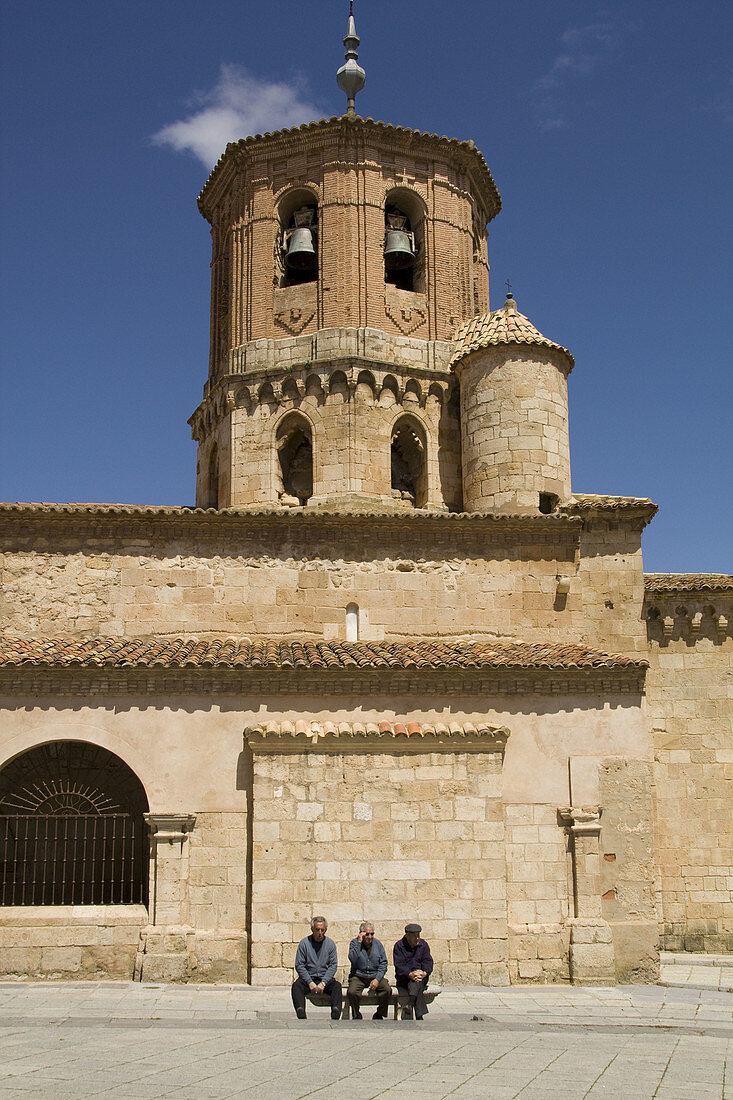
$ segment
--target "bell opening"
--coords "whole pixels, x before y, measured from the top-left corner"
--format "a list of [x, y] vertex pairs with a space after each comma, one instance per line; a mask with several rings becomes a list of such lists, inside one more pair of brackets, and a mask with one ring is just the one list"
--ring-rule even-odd
[[317, 280], [318, 267], [318, 217], [317, 206], [308, 204], [300, 207], [291, 214], [282, 233], [281, 251], [284, 274], [283, 279], [283, 286], [295, 285]]
[[384, 250], [385, 282], [405, 290], [414, 291], [414, 269], [416, 254], [415, 239], [408, 216], [395, 206], [388, 204], [385, 209], [385, 229]]

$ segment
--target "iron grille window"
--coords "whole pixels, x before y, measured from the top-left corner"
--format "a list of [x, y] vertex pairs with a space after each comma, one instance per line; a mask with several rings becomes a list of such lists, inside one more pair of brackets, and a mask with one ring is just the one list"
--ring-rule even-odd
[[92, 905], [146, 903], [146, 894], [148, 843], [143, 824], [124, 814], [104, 815], [48, 816], [0, 815], [0, 906], [39, 905]]
[[0, 906], [147, 904], [149, 869], [149, 838], [144, 816], [148, 806], [142, 784], [124, 762], [107, 750], [81, 742], [63, 741], [40, 746], [11, 761], [0, 773]]

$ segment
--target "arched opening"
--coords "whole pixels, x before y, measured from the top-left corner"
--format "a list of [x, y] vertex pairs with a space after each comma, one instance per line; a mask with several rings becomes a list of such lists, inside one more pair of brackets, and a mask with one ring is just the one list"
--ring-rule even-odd
[[385, 283], [410, 292], [424, 292], [424, 211], [419, 197], [407, 189], [401, 188], [389, 193], [385, 202], [384, 273]]
[[101, 747], [78, 741], [60, 741], [38, 746], [18, 756], [0, 771], [0, 906], [147, 904], [149, 868], [148, 831], [144, 816], [149, 807], [143, 786], [132, 770], [117, 756]]
[[279, 209], [280, 258], [282, 271], [280, 285], [284, 287], [317, 281], [318, 271], [318, 204], [316, 196], [310, 191], [305, 189], [298, 189], [287, 194], [280, 202]]
[[313, 459], [312, 434], [309, 422], [302, 416], [287, 416], [279, 425], [276, 434], [277, 457], [281, 487], [279, 495], [283, 503], [294, 505], [305, 505], [313, 494]]
[[409, 502], [415, 507], [424, 507], [427, 502], [427, 475], [426, 442], [424, 431], [413, 419], [403, 417], [394, 424], [391, 439], [391, 485], [393, 497]]
[[203, 507], [208, 508], [218, 508], [219, 504], [219, 469], [218, 448], [214, 443], [209, 458], [205, 491], [205, 496]]

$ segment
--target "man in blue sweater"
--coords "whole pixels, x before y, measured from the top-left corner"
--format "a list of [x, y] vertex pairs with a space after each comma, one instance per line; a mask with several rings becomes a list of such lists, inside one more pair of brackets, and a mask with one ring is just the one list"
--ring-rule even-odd
[[422, 1020], [428, 1010], [424, 995], [429, 977], [433, 970], [433, 962], [428, 943], [419, 937], [422, 929], [416, 922], [405, 925], [405, 936], [394, 945], [393, 954], [397, 987], [400, 992], [409, 996], [411, 1005], [403, 1017], [411, 1019], [414, 1011], [416, 1020]]
[[306, 1019], [305, 1005], [307, 993], [325, 993], [330, 996], [331, 1008], [331, 1019], [338, 1020], [341, 1014], [342, 994], [342, 986], [335, 978], [338, 963], [336, 945], [326, 934], [328, 925], [324, 916], [315, 916], [311, 922], [311, 935], [301, 940], [296, 951], [295, 968], [298, 976], [291, 988], [291, 995], [297, 1018]]
[[392, 986], [385, 977], [387, 969], [387, 956], [382, 943], [374, 937], [374, 927], [372, 923], [364, 921], [360, 926], [358, 936], [351, 941], [349, 948], [349, 959], [351, 966], [347, 995], [347, 999], [353, 1019], [363, 1019], [360, 1009], [360, 997], [365, 989], [377, 995], [377, 1009], [372, 1018], [376, 1020], [387, 1018]]

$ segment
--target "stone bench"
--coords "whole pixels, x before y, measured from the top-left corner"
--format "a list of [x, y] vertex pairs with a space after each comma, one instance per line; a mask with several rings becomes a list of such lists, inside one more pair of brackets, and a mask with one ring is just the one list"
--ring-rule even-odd
[[[410, 999], [407, 994], [399, 992], [396, 987], [392, 987], [389, 1004], [394, 1010], [393, 1018], [397, 1020], [398, 1009], [401, 1009], [401, 1018], [405, 1019], [405, 1012], [410, 1006]], [[313, 1006], [330, 1008], [330, 997], [324, 993], [313, 993], [307, 992], [307, 999]], [[365, 990], [359, 998], [360, 1006], [372, 1006], [376, 1008], [378, 1002], [377, 995]], [[430, 1005], [441, 992], [441, 988], [435, 987], [426, 989], [424, 994], [426, 1003]], [[341, 1019], [349, 1019], [349, 1007], [347, 1002], [346, 987], [344, 987]]]

